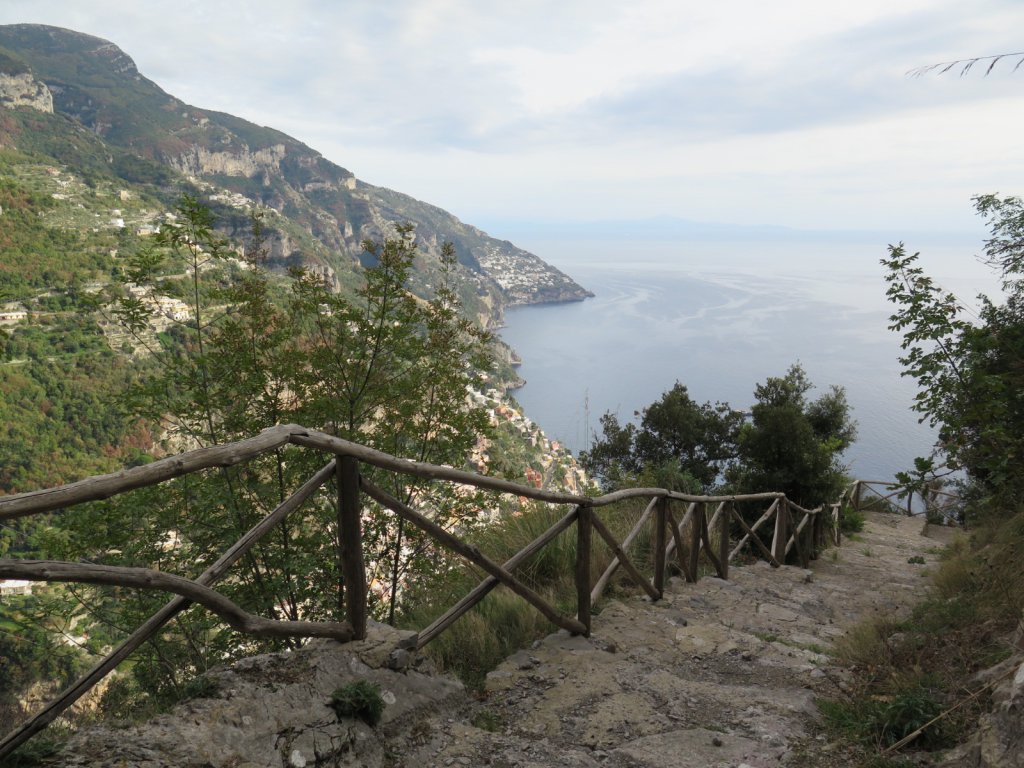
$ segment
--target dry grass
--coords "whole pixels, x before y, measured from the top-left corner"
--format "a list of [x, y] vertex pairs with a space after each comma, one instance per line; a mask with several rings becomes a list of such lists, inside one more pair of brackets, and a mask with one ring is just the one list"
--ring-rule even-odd
[[1004, 660], [1012, 651], [1009, 638], [1021, 620], [1024, 603], [1024, 571], [1019, 567], [1024, 546], [1024, 512], [976, 530], [970, 542], [961, 539], [948, 548], [934, 577], [935, 592], [915, 608], [909, 618], [903, 621], [882, 620], [861, 624], [836, 644], [836, 657], [852, 669], [851, 690], [848, 696], [819, 703], [831, 729], [856, 743], [856, 748], [880, 751], [959, 704], [965, 702], [919, 734], [907, 749], [942, 749], [964, 740], [987, 705], [987, 693], [968, 701], [979, 685], [971, 681], [978, 672]]
[[[533, 606], [503, 587], [499, 587], [426, 647], [426, 651], [442, 668], [454, 672], [472, 689], [481, 689], [487, 673], [512, 653], [555, 629]], [[576, 616], [576, 591], [574, 578], [576, 563], [576, 527], [572, 526], [516, 570], [516, 575], [566, 616]], [[537, 504], [526, 508], [519, 515], [509, 515], [472, 535], [471, 542], [495, 562], [504, 562], [540, 536], [567, 512], [565, 508]], [[487, 575], [466, 564], [422, 585], [407, 601], [400, 624], [407, 628], [421, 629], [443, 613]], [[633, 502], [596, 510], [618, 541], [622, 541], [642, 514], [644, 505]], [[629, 550], [630, 557], [641, 572], [651, 574], [651, 536], [652, 523], [644, 527]], [[607, 568], [614, 556], [595, 532], [593, 536], [591, 565], [592, 583]], [[620, 569], [605, 595], [636, 589]]]

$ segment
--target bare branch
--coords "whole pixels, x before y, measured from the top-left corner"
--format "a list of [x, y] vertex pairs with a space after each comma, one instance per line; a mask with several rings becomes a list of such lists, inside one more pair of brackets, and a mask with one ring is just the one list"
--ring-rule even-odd
[[988, 76], [1000, 60], [1005, 58], [1020, 57], [1011, 71], [1014, 72], [1024, 64], [1024, 52], [1014, 52], [994, 55], [960, 59], [923, 66], [909, 70], [906, 74], [910, 77], [918, 78], [936, 71], [939, 75], [944, 74], [954, 68], [960, 67], [959, 77], [966, 76], [978, 62], [989, 62], [983, 76]]

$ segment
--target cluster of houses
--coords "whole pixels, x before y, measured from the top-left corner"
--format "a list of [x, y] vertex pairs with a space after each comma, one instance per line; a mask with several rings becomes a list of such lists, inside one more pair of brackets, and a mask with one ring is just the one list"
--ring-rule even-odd
[[13, 596], [26, 596], [32, 593], [33, 582], [30, 581], [5, 579], [0, 581], [0, 600]]
[[0, 324], [15, 324], [26, 320], [29, 313], [18, 304], [7, 304], [0, 308]]
[[[589, 481], [586, 474], [569, 451], [556, 440], [550, 440], [538, 425], [509, 403], [499, 390], [491, 388], [484, 392], [469, 390], [470, 401], [485, 409], [493, 425], [506, 425], [520, 434], [537, 452], [537, 463], [540, 468], [528, 467], [524, 472], [526, 482], [534, 487], [556, 490], [577, 494], [583, 493]], [[482, 473], [486, 473], [491, 460], [489, 454], [492, 445], [485, 439], [480, 439], [470, 456], [470, 464]]]
[[[173, 297], [153, 294], [150, 288], [129, 283], [126, 287], [128, 292], [131, 296], [144, 302], [159, 316], [174, 322], [187, 322], [191, 317], [191, 312], [188, 304], [181, 300]], [[158, 330], [163, 330], [163, 326], [167, 324], [155, 321]]]

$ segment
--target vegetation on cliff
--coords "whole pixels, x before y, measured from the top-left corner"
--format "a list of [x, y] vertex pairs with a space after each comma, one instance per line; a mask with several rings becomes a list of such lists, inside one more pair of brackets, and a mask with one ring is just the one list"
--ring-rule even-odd
[[[417, 300], [406, 288], [416, 251], [410, 227], [399, 227], [394, 238], [365, 245], [370, 266], [354, 300], [335, 292], [316, 275], [297, 270], [290, 285], [278, 283], [262, 267], [258, 222], [242, 269], [206, 208], [186, 198], [174, 223], [166, 225], [151, 246], [127, 261], [123, 284], [111, 291], [117, 319], [147, 352], [145, 374], [127, 388], [124, 400], [131, 417], [162, 426], [161, 441], [166, 451], [225, 444], [279, 423], [314, 424], [332, 434], [402, 456], [461, 467], [489, 425], [482, 409], [466, 400], [487, 367], [487, 335], [463, 315], [450, 281], [438, 283], [430, 301]], [[317, 470], [309, 451], [282, 449], [245, 465], [206, 473], [199, 482], [192, 477], [69, 512], [38, 536], [41, 555], [59, 559], [154, 567], [193, 577]], [[302, 515], [290, 517], [239, 564], [239, 574], [222, 587], [230, 599], [261, 615], [292, 620], [332, 619], [338, 608], [341, 574], [336, 572], [338, 536], [334, 503], [326, 492]], [[139, 694], [158, 699], [180, 695], [189, 681], [213, 663], [280, 644], [255, 642], [226, 631], [207, 612], [194, 610], [177, 617], [174, 629], [150, 643], [133, 658], [131, 685], [124, 679], [113, 692], [133, 707]], [[392, 516], [377, 509], [365, 522], [365, 540], [378, 615], [387, 617], [411, 583], [440, 567], [442, 558], [418, 532], [408, 531]], [[130, 630], [163, 603], [160, 594], [121, 596], [116, 590], [81, 589], [68, 613], [81, 617], [78, 631], [90, 634], [99, 626]], [[447, 495], [415, 481], [398, 486], [388, 477], [391, 492], [408, 503], [434, 510], [446, 524], [472, 525], [481, 507], [472, 496]], [[189, 309], [162, 334], [150, 334], [155, 295], [179, 296]]]

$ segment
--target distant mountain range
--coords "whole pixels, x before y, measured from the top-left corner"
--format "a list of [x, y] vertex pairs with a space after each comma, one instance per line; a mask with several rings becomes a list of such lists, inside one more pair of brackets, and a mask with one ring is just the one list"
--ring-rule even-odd
[[[566, 275], [508, 241], [497, 240], [443, 210], [395, 191], [368, 184], [292, 137], [227, 114], [187, 105], [139, 73], [133, 60], [112, 42], [61, 28], [29, 24], [0, 26], [0, 146], [7, 173], [19, 165], [50, 165], [93, 186], [113, 184], [134, 198], [160, 202], [169, 210], [184, 191], [209, 201], [227, 235], [238, 234], [247, 227], [248, 212], [260, 205], [275, 213], [266, 222], [271, 265], [284, 266], [299, 264], [316, 268], [343, 289], [360, 269], [361, 241], [390, 233], [396, 223], [414, 223], [421, 254], [412, 290], [427, 295], [442, 242], [452, 241], [459, 259], [463, 299], [482, 321], [499, 322], [504, 306], [581, 299], [590, 294]], [[134, 228], [145, 235], [145, 221]]]
[[647, 218], [592, 221], [542, 220], [517, 221], [508, 219], [492, 222], [491, 228], [513, 237], [527, 236], [535, 240], [610, 240], [722, 242], [757, 242], [768, 243], [791, 242], [893, 243], [898, 242], [961, 244], [976, 247], [984, 231], [980, 223], [977, 231], [939, 231], [915, 232], [904, 229], [884, 230], [849, 230], [803, 229], [774, 225], [747, 225], [696, 221], [672, 216], [656, 216]]

